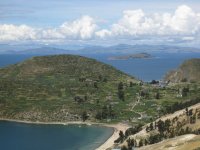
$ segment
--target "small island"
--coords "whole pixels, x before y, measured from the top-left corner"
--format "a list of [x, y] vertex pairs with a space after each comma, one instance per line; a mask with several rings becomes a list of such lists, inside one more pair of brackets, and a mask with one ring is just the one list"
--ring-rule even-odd
[[133, 54], [118, 56], [114, 56], [107, 58], [110, 60], [121, 60], [136, 59], [143, 59], [152, 58], [153, 56], [151, 54], [147, 53], [136, 53], [138, 54]]

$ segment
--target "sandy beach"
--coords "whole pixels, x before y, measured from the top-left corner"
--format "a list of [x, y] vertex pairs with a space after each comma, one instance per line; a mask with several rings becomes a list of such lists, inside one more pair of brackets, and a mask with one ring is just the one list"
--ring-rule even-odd
[[37, 121], [35, 122], [22, 120], [10, 119], [8, 119], [0, 118], [1, 121], [6, 121], [15, 122], [31, 124], [44, 124], [61, 125], [90, 125], [88, 126], [93, 125], [102, 126], [107, 127], [115, 129], [114, 130], [113, 134], [99, 147], [95, 149], [98, 150], [105, 150], [113, 146], [114, 145], [114, 141], [119, 137], [119, 132], [120, 130], [124, 132], [129, 128], [129, 127], [131, 127], [126, 124], [121, 123], [115, 124], [98, 123], [92, 122], [73, 121], [69, 122], [43, 122]]
[[119, 124], [114, 124], [108, 125], [110, 124], [105, 124], [106, 127], [110, 127], [114, 128], [114, 133], [112, 135], [106, 142], [96, 149], [97, 150], [105, 150], [113, 146], [114, 145], [114, 141], [119, 137], [119, 132], [120, 130], [124, 132], [129, 128], [131, 127], [126, 124], [118, 123]]

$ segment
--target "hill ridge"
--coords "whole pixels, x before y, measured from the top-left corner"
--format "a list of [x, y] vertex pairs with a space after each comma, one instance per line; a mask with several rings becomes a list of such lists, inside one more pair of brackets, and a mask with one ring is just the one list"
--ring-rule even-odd
[[170, 72], [165, 76], [165, 80], [167, 81], [176, 82], [199, 82], [200, 80], [200, 58], [192, 58], [194, 59], [190, 59], [183, 62], [177, 69]]

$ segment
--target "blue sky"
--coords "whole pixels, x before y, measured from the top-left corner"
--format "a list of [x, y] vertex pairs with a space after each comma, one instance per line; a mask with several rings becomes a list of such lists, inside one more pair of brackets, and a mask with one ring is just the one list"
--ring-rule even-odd
[[146, 13], [159, 12], [171, 12], [175, 10], [177, 6], [185, 4], [191, 7], [196, 11], [200, 8], [200, 4], [199, 0], [166, 0], [168, 1], [160, 0], [97, 0], [38, 0], [2, 0], [0, 3], [0, 23], [23, 24], [42, 27], [47, 26], [56, 26], [61, 24], [66, 21], [74, 20], [84, 15], [88, 15], [100, 19], [98, 20], [105, 19], [108, 23], [108, 24], [113, 22], [120, 18], [124, 10], [135, 9], [143, 9]]
[[[4, 37], [0, 33], [0, 42], [24, 41], [46, 41], [55, 42], [66, 41], [70, 43], [71, 40], [84, 41], [87, 43], [98, 40], [102, 42], [107, 39], [111, 41], [115, 40], [124, 41], [128, 43], [132, 41], [144, 41], [149, 39], [153, 42], [160, 42], [157, 39], [163, 38], [163, 41], [177, 40], [177, 42], [180, 42], [180, 36], [183, 36], [192, 43], [197, 43], [199, 38], [198, 29], [190, 34], [188, 31], [182, 31], [181, 27], [195, 28], [199, 28], [199, 19], [193, 23], [196, 25], [193, 27], [188, 24], [190, 16], [194, 11], [195, 15], [194, 18], [198, 18], [198, 14], [200, 13], [200, 1], [198, 0], [137, 0], [72, 0], [10, 0], [0, 0], [0, 31], [4, 33]], [[154, 33], [155, 26], [158, 24], [163, 24], [163, 22], [155, 20], [157, 13], [162, 17], [167, 13], [171, 14], [171, 25], [170, 22], [167, 28], [172, 27], [171, 32], [175, 31], [177, 34], [170, 35], [162, 33]], [[181, 21], [177, 23], [177, 28], [173, 20], [176, 10], [181, 6], [188, 6], [180, 8], [179, 15], [186, 10], [189, 15], [185, 18], [187, 23], [179, 25]], [[152, 30], [152, 32], [144, 32], [140, 30], [146, 30], [146, 26], [150, 26], [149, 25], [153, 26], [147, 30]], [[139, 16], [139, 21], [135, 21], [133, 18]], [[20, 33], [18, 34], [10, 32], [13, 30], [17, 31]], [[44, 32], [44, 34], [38, 36], [38, 32]], [[153, 20], [154, 25], [150, 22], [147, 20]], [[145, 28], [136, 27], [145, 25]], [[47, 35], [53, 38], [46, 38]], [[126, 28], [130, 28], [129, 30], [125, 31]], [[159, 30], [164, 27], [160, 26]], [[20, 32], [24, 32], [23, 36]], [[55, 37], [51, 35], [55, 33]], [[126, 18], [128, 15], [130, 18]], [[82, 31], [86, 29], [88, 31]], [[170, 37], [174, 37], [171, 40]], [[136, 10], [143, 10], [139, 11]]]

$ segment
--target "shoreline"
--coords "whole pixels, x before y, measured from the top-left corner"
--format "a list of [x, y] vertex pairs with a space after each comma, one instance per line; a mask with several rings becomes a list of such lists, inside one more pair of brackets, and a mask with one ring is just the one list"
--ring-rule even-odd
[[47, 125], [87, 125], [89, 126], [94, 125], [104, 127], [113, 128], [113, 134], [107, 139], [106, 139], [104, 143], [103, 143], [98, 147], [94, 150], [105, 150], [112, 147], [114, 145], [114, 141], [118, 138], [120, 130], [124, 132], [130, 127], [129, 125], [121, 123], [113, 124], [100, 123], [90, 122], [75, 121], [61, 122], [49, 122], [33, 121], [20, 120], [14, 119], [8, 119], [0, 118], [0, 121], [6, 121], [20, 123], [30, 124]]
[[114, 129], [114, 131], [112, 135], [100, 146], [97, 148], [95, 149], [98, 150], [107, 150], [108, 148], [112, 148], [113, 145], [114, 147], [114, 142], [119, 136], [119, 132], [120, 130], [124, 132], [129, 128], [132, 127], [126, 124], [120, 123], [117, 124], [105, 124], [105, 127], [109, 127]]

